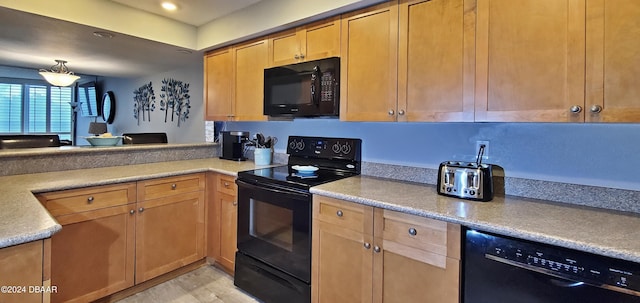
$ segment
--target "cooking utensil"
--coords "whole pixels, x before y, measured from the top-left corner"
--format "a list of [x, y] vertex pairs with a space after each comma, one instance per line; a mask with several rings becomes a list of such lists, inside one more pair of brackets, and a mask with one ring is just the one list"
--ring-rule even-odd
[[257, 143], [257, 147], [262, 148], [260, 147], [264, 147], [265, 139], [262, 133], [257, 133], [256, 136]]

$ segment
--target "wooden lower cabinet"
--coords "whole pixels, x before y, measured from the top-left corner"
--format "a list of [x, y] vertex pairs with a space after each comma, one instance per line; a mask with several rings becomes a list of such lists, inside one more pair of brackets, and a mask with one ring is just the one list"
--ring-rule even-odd
[[136, 207], [138, 212], [136, 220], [136, 284], [140, 283], [199, 260], [205, 257], [204, 236], [205, 174], [191, 174], [180, 176], [141, 181], [137, 185], [138, 201]]
[[208, 201], [210, 201], [207, 212], [208, 218], [208, 225], [207, 229], [208, 233], [207, 240], [208, 243], [207, 256], [226, 271], [232, 275], [234, 271], [235, 261], [235, 254], [237, 250], [237, 188], [235, 182], [236, 177], [214, 173], [207, 176], [208, 180], [208, 188], [212, 189], [209, 193]]
[[57, 292], [51, 294], [51, 302], [88, 302], [134, 285], [135, 229], [135, 212], [131, 213], [135, 205], [135, 183], [120, 184], [68, 190], [40, 194], [36, 196], [62, 226], [62, 230], [51, 237], [51, 284], [57, 287]]
[[52, 236], [52, 284], [58, 286], [58, 292], [51, 295], [52, 302], [88, 302], [130, 287], [134, 285], [135, 229], [135, 214], [130, 214], [130, 206], [124, 205], [77, 214], [72, 214], [56, 218], [63, 225], [63, 229]]
[[449, 303], [459, 302], [460, 248], [461, 226], [444, 222], [314, 195], [313, 226], [312, 281], [312, 303], [367, 302], [439, 302]]
[[89, 302], [110, 295], [204, 258], [204, 173], [102, 186], [38, 194], [37, 197], [63, 227], [61, 231], [51, 237], [51, 285], [56, 286], [58, 291], [51, 294], [51, 302]]
[[197, 191], [181, 195], [140, 202], [137, 203], [138, 210], [136, 226], [136, 284], [145, 281], [204, 258], [204, 192]]
[[48, 272], [44, 272], [49, 262], [46, 260], [45, 247], [44, 242], [49, 240], [36, 241], [0, 249], [0, 286], [10, 288], [4, 288], [0, 293], [0, 302], [5, 303], [32, 303], [49, 302], [49, 292], [36, 292], [36, 287], [46, 287], [39, 290], [46, 290], [50, 283], [48, 279]]

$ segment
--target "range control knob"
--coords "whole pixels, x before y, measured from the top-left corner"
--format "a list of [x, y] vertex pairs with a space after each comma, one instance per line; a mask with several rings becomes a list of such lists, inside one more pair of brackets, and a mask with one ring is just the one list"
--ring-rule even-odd
[[341, 148], [341, 152], [344, 154], [349, 154], [351, 151], [351, 146], [345, 143]]
[[303, 142], [302, 140], [296, 143], [296, 149], [301, 151], [304, 150], [305, 146], [304, 140]]
[[289, 141], [289, 148], [294, 149], [296, 148], [296, 143], [295, 141], [291, 141], [290, 143]]
[[332, 147], [332, 151], [335, 153], [340, 153], [341, 147], [339, 143], [337, 141]]

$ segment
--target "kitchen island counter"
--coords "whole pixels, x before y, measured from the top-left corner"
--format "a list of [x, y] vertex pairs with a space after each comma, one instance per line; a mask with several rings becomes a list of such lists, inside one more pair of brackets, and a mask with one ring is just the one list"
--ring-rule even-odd
[[33, 195], [36, 193], [134, 181], [201, 172], [211, 171], [236, 176], [238, 171], [254, 169], [258, 167], [251, 161], [242, 162], [223, 160], [216, 158], [201, 159], [106, 167], [38, 173], [4, 176], [0, 177], [0, 208], [0, 248], [24, 243], [49, 237], [62, 228]]
[[565, 247], [640, 263], [640, 214], [623, 212], [510, 196], [496, 196], [491, 202], [478, 202], [442, 196], [437, 194], [435, 186], [417, 183], [406, 182], [363, 176], [357, 176], [310, 188], [312, 193], [362, 204], [416, 215], [458, 224], [472, 228], [518, 238]]

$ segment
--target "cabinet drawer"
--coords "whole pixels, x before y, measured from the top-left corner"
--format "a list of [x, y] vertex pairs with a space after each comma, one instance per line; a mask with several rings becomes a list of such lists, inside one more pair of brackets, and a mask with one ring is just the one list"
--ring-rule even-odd
[[203, 173], [193, 174], [179, 176], [155, 179], [138, 182], [138, 201], [143, 201], [191, 192], [198, 191], [203, 191], [205, 187], [205, 178]]
[[236, 196], [237, 192], [237, 187], [235, 181], [235, 177], [226, 175], [218, 175], [217, 178], [217, 191], [220, 192], [231, 195]]
[[455, 257], [459, 258], [460, 226], [442, 221], [406, 214], [388, 210], [384, 210], [383, 215], [382, 233], [385, 243], [392, 242], [402, 245], [445, 256]]
[[373, 226], [372, 218], [373, 208], [371, 207], [354, 203], [341, 201], [336, 199], [320, 196], [314, 196], [313, 215], [315, 219], [333, 224], [359, 232], [370, 234], [372, 233], [371, 227]]
[[78, 189], [67, 190], [38, 194], [36, 196], [49, 212], [55, 217], [63, 215], [99, 209], [113, 206], [122, 205], [136, 202], [136, 183], [125, 183], [120, 184], [100, 186]]

